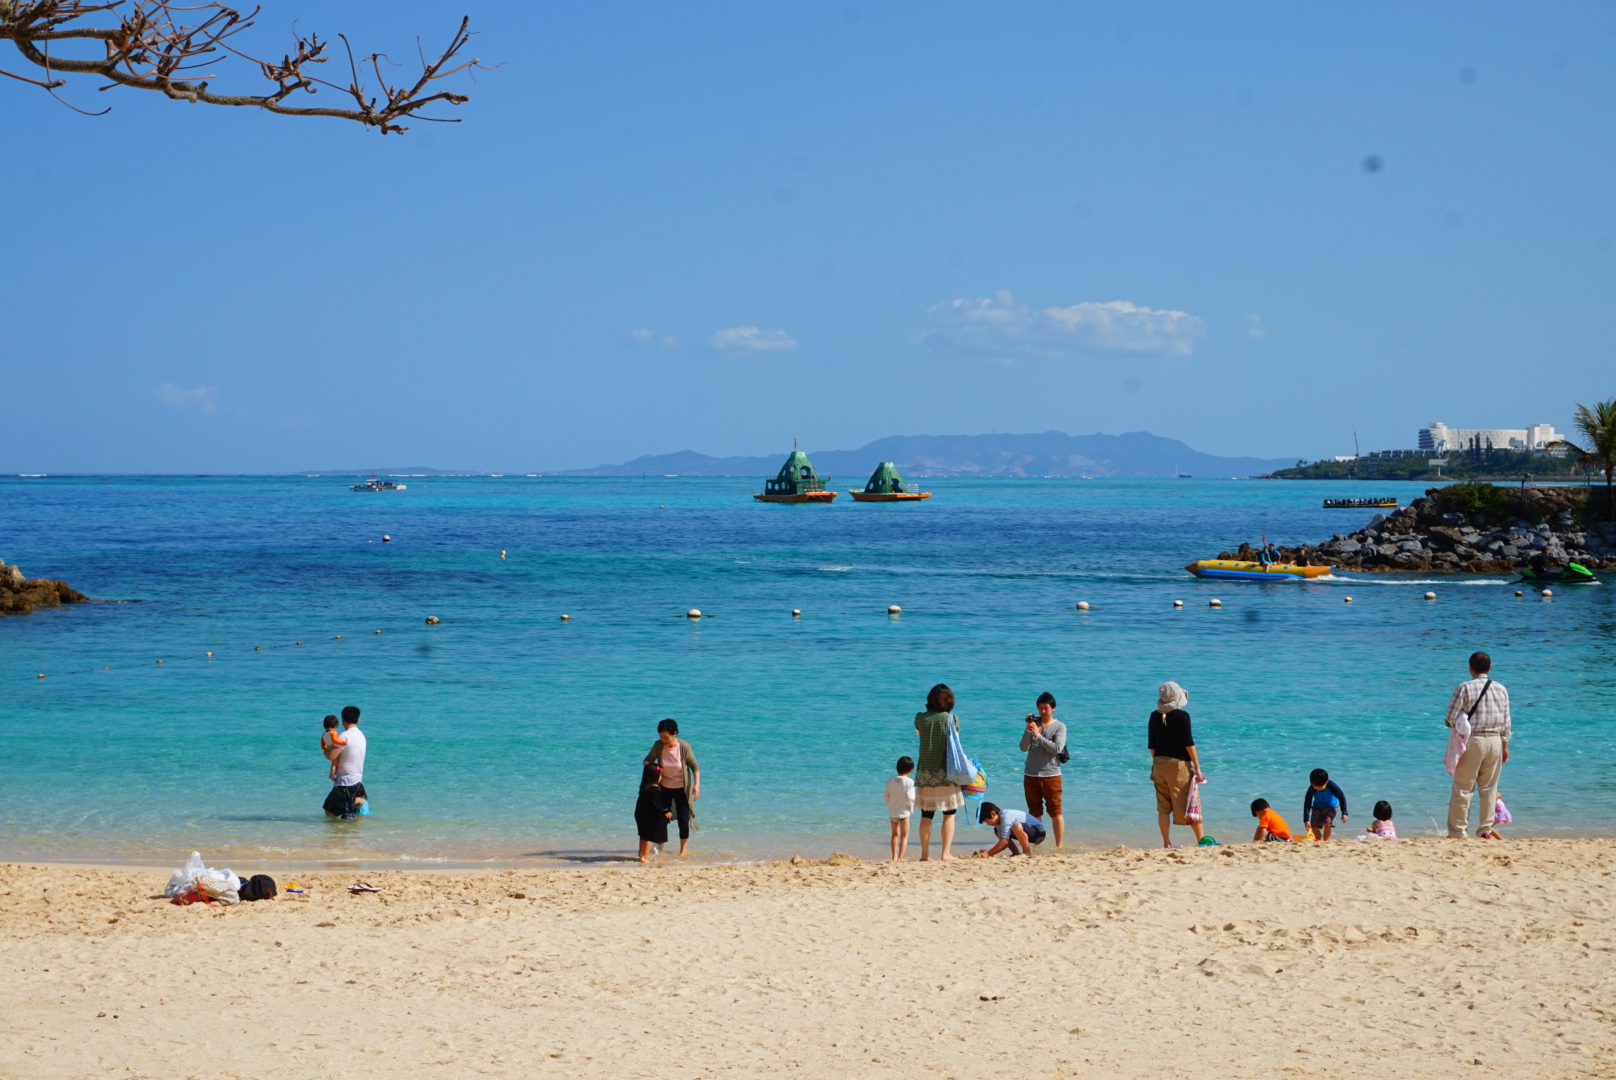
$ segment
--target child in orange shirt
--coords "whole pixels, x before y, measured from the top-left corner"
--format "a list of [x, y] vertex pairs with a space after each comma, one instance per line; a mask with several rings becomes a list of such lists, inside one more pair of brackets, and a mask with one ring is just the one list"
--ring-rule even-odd
[[1273, 810], [1267, 800], [1259, 798], [1253, 801], [1250, 808], [1253, 817], [1259, 819], [1252, 842], [1276, 841], [1288, 842], [1293, 839], [1287, 823], [1278, 813]]
[[320, 748], [322, 753], [330, 762], [329, 778], [334, 779], [336, 771], [336, 759], [348, 742], [338, 734], [338, 717], [334, 715], [327, 715], [323, 721], [323, 730], [320, 741]]

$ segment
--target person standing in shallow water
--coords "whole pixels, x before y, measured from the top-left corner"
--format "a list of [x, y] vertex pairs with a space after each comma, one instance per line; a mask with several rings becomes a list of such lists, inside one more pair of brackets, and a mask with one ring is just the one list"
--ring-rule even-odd
[[1147, 744], [1153, 758], [1151, 776], [1155, 788], [1159, 825], [1164, 847], [1171, 848], [1170, 828], [1172, 824], [1187, 825], [1192, 829], [1198, 844], [1203, 834], [1202, 822], [1189, 820], [1186, 813], [1191, 781], [1206, 782], [1200, 766], [1191, 728], [1190, 716], [1184, 708], [1187, 703], [1187, 692], [1175, 682], [1166, 682], [1159, 688], [1157, 708], [1150, 714]]
[[1486, 652], [1476, 652], [1469, 659], [1470, 679], [1457, 687], [1451, 697], [1445, 720], [1447, 727], [1453, 727], [1461, 713], [1468, 716], [1471, 733], [1453, 774], [1448, 820], [1448, 837], [1460, 839], [1466, 838], [1472, 795], [1479, 789], [1480, 802], [1478, 838], [1493, 838], [1498, 786], [1503, 764], [1508, 760], [1508, 744], [1512, 731], [1508, 691], [1490, 676], [1491, 659]]
[[680, 842], [679, 855], [686, 855], [691, 831], [697, 827], [693, 806], [700, 796], [700, 775], [698, 763], [689, 743], [678, 737], [679, 727], [675, 720], [667, 717], [657, 725], [658, 739], [652, 746], [642, 764], [648, 766], [657, 763], [660, 767], [659, 783], [677, 820]]
[[1038, 697], [1036, 703], [1037, 713], [1026, 715], [1026, 726], [1020, 741], [1020, 748], [1026, 755], [1024, 773], [1024, 791], [1029, 815], [1048, 823], [1056, 849], [1062, 848], [1065, 828], [1062, 803], [1062, 758], [1066, 750], [1067, 736], [1066, 726], [1054, 716], [1056, 698], [1046, 691]]
[[919, 834], [922, 861], [929, 861], [932, 826], [937, 812], [943, 813], [940, 859], [954, 860], [951, 848], [956, 826], [956, 812], [965, 802], [959, 786], [948, 782], [946, 763], [947, 734], [950, 724], [957, 730], [958, 722], [952, 713], [956, 697], [946, 684], [936, 684], [928, 694], [926, 711], [915, 714], [914, 725], [919, 738], [919, 750], [915, 774], [916, 806], [921, 815]]

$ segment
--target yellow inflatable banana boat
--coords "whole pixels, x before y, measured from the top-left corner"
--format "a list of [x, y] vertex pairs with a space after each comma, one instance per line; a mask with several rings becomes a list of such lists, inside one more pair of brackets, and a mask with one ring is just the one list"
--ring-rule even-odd
[[1266, 581], [1293, 579], [1304, 580], [1331, 574], [1333, 567], [1326, 566], [1302, 566], [1291, 564], [1274, 564], [1266, 565], [1256, 562], [1217, 559], [1213, 560], [1200, 560], [1186, 565], [1185, 569], [1197, 577], [1205, 578]]

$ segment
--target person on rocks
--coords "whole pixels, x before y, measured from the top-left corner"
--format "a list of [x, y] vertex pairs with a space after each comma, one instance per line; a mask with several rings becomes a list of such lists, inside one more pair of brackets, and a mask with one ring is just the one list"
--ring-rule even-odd
[[1447, 825], [1449, 838], [1464, 839], [1468, 832], [1470, 806], [1474, 792], [1479, 786], [1481, 797], [1477, 837], [1494, 839], [1495, 811], [1498, 785], [1503, 764], [1508, 761], [1508, 744], [1512, 731], [1508, 691], [1490, 676], [1491, 659], [1488, 653], [1477, 651], [1469, 659], [1470, 679], [1457, 687], [1451, 697], [1445, 720], [1446, 727], [1454, 727], [1461, 714], [1467, 715], [1471, 733], [1454, 770]]

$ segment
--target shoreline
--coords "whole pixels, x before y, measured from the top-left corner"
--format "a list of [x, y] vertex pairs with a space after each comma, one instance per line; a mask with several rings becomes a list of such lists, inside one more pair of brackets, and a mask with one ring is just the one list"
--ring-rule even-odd
[[[483, 856], [405, 857], [318, 855], [238, 857], [219, 853], [219, 846], [175, 848], [167, 865], [160, 856], [144, 855], [127, 858], [21, 856], [0, 850], [0, 867], [125, 873], [148, 872], [167, 875], [181, 866], [192, 850], [199, 850], [207, 865], [233, 869], [240, 874], [268, 873], [274, 876], [356, 872], [401, 874], [545, 872], [623, 869], [692, 870], [756, 868], [801, 859], [814, 863], [846, 855], [870, 865], [888, 865], [886, 836], [872, 830], [809, 842], [789, 842], [761, 843], [749, 850], [693, 848], [686, 858], [664, 853], [645, 868], [638, 863], [634, 839], [625, 840], [623, 848], [580, 848], [537, 854], [510, 852]], [[1119, 851], [1152, 852], [1165, 850], [1155, 840], [1153, 826], [1097, 837], [1073, 836], [1070, 824], [1066, 846], [1058, 851], [1047, 841], [1033, 858], [1083, 857]], [[1550, 832], [1513, 825], [1506, 827], [1508, 842], [1616, 842], [1616, 822]], [[974, 826], [957, 834], [954, 847], [962, 859], [993, 842], [989, 829]], [[1440, 827], [1403, 824], [1403, 841], [1445, 841]], [[1354, 819], [1329, 842], [1319, 842], [1318, 847], [1375, 843], [1354, 839], [1362, 832]], [[1249, 844], [1249, 833], [1212, 830], [1224, 839], [1212, 850]], [[1175, 826], [1175, 842], [1183, 841], [1176, 850], [1197, 850], [1187, 830]], [[920, 862], [913, 832], [905, 865]]]
[[0, 924], [13, 977], [0, 984], [0, 1074], [48, 1079], [189, 1074], [204, 1059], [210, 1072], [282, 1080], [380, 1070], [407, 1080], [481, 1076], [696, 1079], [720, 1070], [738, 1076], [1022, 1077], [1036, 1075], [1239, 1080], [1291, 1071], [1382, 1078], [1476, 1075], [1548, 1080], [1605, 1075], [1616, 1051], [1610, 876], [1616, 872], [1616, 840], [1517, 840], [1459, 843], [1417, 839], [1368, 843], [1227, 846], [889, 866], [843, 860], [627, 873], [617, 869], [372, 874], [377, 894], [348, 894], [346, 874], [309, 875], [304, 896], [221, 908], [171, 905], [158, 896], [167, 872], [0, 868]]

